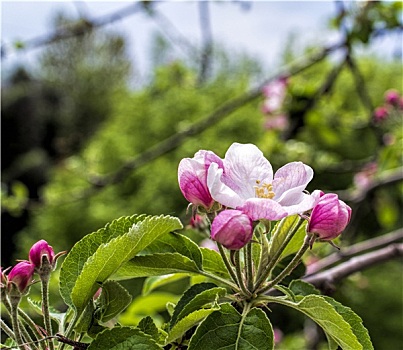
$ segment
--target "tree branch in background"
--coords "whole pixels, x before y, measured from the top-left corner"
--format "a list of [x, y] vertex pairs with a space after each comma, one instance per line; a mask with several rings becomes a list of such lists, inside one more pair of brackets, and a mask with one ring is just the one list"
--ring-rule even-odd
[[[60, 40], [82, 35], [95, 29], [120, 20], [143, 10], [146, 5], [141, 2], [136, 2], [117, 11], [111, 14], [94, 19], [83, 19], [71, 25], [60, 28], [49, 34], [40, 36], [27, 40], [20, 45], [19, 50], [27, 50], [36, 48], [54, 43]], [[3, 44], [1, 47], [1, 57], [5, 59], [7, 53]]]
[[326, 293], [334, 290], [334, 285], [338, 282], [352, 274], [363, 270], [395, 258], [403, 257], [403, 243], [399, 244], [395, 243], [388, 246], [369, 253], [364, 254], [353, 258], [339, 265], [328, 270], [304, 277], [303, 280], [312, 284]]
[[390, 170], [384, 173], [376, 179], [375, 179], [367, 186], [357, 191], [339, 191], [338, 193], [340, 198], [343, 200], [353, 204], [358, 204], [365, 200], [367, 197], [379, 188], [385, 186], [396, 184], [403, 180], [403, 167], [398, 168]]
[[351, 246], [342, 248], [341, 250], [328, 256], [309, 266], [309, 276], [317, 273], [341, 261], [354, 256], [362, 253], [369, 250], [376, 249], [386, 246], [393, 243], [399, 242], [403, 240], [403, 229], [399, 229], [390, 233], [371, 239], [355, 244]]
[[269, 82], [285, 76], [292, 76], [302, 72], [325, 58], [332, 52], [345, 45], [343, 43], [340, 43], [320, 49], [314, 54], [306, 58], [300, 59], [295, 62], [280, 69], [278, 73], [274, 75], [255, 88], [242, 95], [223, 104], [208, 116], [196, 122], [185, 130], [176, 133], [164, 140], [151, 147], [141, 154], [123, 164], [116, 172], [105, 176], [96, 176], [88, 179], [93, 186], [91, 190], [85, 191], [86, 195], [92, 193], [94, 189], [98, 190], [108, 185], [119, 183], [123, 180], [133, 171], [139, 168], [145, 164], [179, 147], [191, 136], [197, 135], [210, 128], [241, 107], [251, 102], [260, 97], [262, 88]]

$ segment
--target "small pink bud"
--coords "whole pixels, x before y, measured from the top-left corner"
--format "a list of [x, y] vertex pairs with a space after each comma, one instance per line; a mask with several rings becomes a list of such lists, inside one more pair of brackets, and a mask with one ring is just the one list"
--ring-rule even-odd
[[339, 200], [337, 194], [328, 193], [320, 195], [319, 199], [313, 209], [309, 221], [307, 229], [308, 232], [317, 234], [321, 240], [331, 240], [340, 235], [350, 221], [351, 215], [351, 208], [341, 200]]
[[238, 210], [226, 210], [221, 212], [213, 221], [211, 228], [211, 237], [213, 240], [218, 242], [228, 249], [233, 250], [237, 250], [243, 247], [251, 240], [253, 233], [253, 227], [252, 220], [244, 213]]
[[53, 264], [55, 255], [52, 247], [44, 240], [40, 240], [32, 246], [29, 252], [29, 259], [32, 264], [38, 269], [41, 267], [42, 263], [42, 257], [45, 255], [51, 266]]
[[393, 106], [398, 106], [399, 104], [399, 102], [400, 96], [398, 91], [393, 89], [391, 89], [385, 92], [385, 98], [384, 96], [385, 103], [389, 104]]
[[193, 158], [183, 158], [179, 164], [178, 173], [178, 180], [180, 188], [184, 196], [188, 201], [196, 206], [201, 206], [207, 209], [211, 208], [215, 202], [213, 199], [207, 186], [207, 173], [211, 163], [218, 163], [220, 168], [223, 168], [222, 161], [217, 155], [210, 151], [198, 151]]
[[11, 270], [8, 275], [8, 288], [11, 289], [11, 283], [17, 286], [19, 291], [23, 294], [27, 289], [32, 281], [33, 276], [35, 267], [34, 265], [27, 261], [22, 261], [15, 265]]
[[388, 118], [389, 114], [389, 113], [388, 109], [384, 106], [381, 106], [376, 108], [373, 114], [373, 117], [376, 122], [380, 122]]

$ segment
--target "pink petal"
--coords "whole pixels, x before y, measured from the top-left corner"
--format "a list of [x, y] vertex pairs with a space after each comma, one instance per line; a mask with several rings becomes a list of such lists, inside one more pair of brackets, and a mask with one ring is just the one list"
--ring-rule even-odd
[[219, 203], [227, 207], [234, 208], [244, 203], [244, 200], [233, 190], [229, 187], [222, 181], [223, 175], [223, 169], [218, 168], [218, 164], [212, 163], [208, 171], [207, 178], [207, 185], [212, 197]]
[[260, 198], [251, 198], [246, 201], [245, 204], [236, 209], [240, 210], [250, 217], [254, 222], [261, 219], [272, 220], [279, 220], [287, 216], [287, 212], [285, 210], [280, 204], [275, 201], [270, 199]]

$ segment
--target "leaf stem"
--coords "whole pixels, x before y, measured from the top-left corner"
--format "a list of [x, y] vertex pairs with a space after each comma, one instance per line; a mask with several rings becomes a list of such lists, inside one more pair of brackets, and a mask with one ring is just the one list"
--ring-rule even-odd
[[312, 237], [310, 235], [306, 235], [303, 244], [297, 253], [291, 261], [284, 270], [264, 287], [259, 290], [258, 291], [259, 294], [267, 291], [280, 282], [293, 271], [300, 262], [303, 255], [309, 247], [310, 245], [310, 241]]
[[244, 295], [250, 297], [252, 294], [245, 286], [242, 274], [242, 268], [240, 258], [240, 252], [241, 251], [237, 250], [234, 255], [236, 271], [237, 276], [238, 280], [238, 284], [242, 291]]
[[23, 341], [20, 329], [20, 327], [18, 319], [18, 305], [20, 301], [21, 297], [19, 296], [13, 295], [15, 296], [10, 296], [11, 310], [12, 325], [15, 336], [15, 338], [17, 345], [20, 350], [26, 350], [25, 346], [21, 344], [25, 343]]
[[[48, 336], [53, 336], [53, 334], [49, 310], [49, 284], [50, 270], [49, 273], [42, 273], [40, 274], [42, 289], [42, 310], [44, 319], [44, 323], [47, 335]], [[52, 337], [48, 342], [49, 350], [54, 350], [54, 342]]]
[[221, 256], [226, 267], [233, 281], [237, 284], [239, 284], [238, 281], [238, 280], [232, 267], [225, 252], [223, 247], [220, 243], [216, 242]]
[[246, 267], [247, 287], [250, 292], [254, 291], [253, 290], [254, 283], [253, 268], [252, 249], [252, 243], [248, 242], [247, 246], [244, 248], [245, 256], [246, 256], [245, 261]]
[[24, 321], [26, 325], [28, 325], [40, 343], [41, 346], [43, 350], [46, 350], [46, 345], [42, 340], [44, 339], [43, 335], [39, 332], [37, 326], [34, 322], [30, 317], [29, 315], [24, 312], [20, 307], [19, 309], [19, 317]]
[[0, 319], [0, 326], [2, 330], [6, 333], [8, 337], [15, 341], [15, 335], [14, 333], [2, 319]]
[[[257, 281], [255, 285], [254, 291], [258, 290], [261, 286], [266, 280], [269, 276], [271, 274], [272, 270], [277, 263], [282, 253], [286, 247], [298, 230], [301, 225], [304, 221], [305, 219], [300, 217], [298, 221], [294, 226], [290, 232], [288, 234], [282, 243], [279, 248], [269, 262], [264, 271], [260, 276]], [[281, 222], [279, 228], [284, 224], [283, 223], [285, 222]]]
[[238, 292], [242, 291], [238, 288], [238, 286], [226, 279], [216, 275], [208, 273], [209, 272], [203, 271], [199, 271], [198, 273], [204, 276], [220, 282], [226, 285], [236, 292], [240, 293]]

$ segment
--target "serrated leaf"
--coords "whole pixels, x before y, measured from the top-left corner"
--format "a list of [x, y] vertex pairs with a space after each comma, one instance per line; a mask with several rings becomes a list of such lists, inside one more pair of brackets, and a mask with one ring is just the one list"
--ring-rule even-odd
[[85, 307], [89, 300], [94, 294], [98, 287], [98, 283], [102, 283], [118, 270], [120, 266], [134, 257], [139, 252], [144, 249], [156, 239], [160, 236], [170, 231], [183, 227], [178, 218], [167, 216], [157, 216], [155, 217], [147, 217], [142, 220], [132, 225], [128, 232], [112, 239], [106, 243], [101, 244], [91, 256], [85, 262], [81, 271], [71, 292], [71, 301], [79, 314]]
[[203, 258], [203, 270], [207, 272], [210, 272], [216, 275], [224, 278], [229, 279], [230, 277], [221, 256], [219, 253], [213, 250], [206, 248], [200, 248]]
[[144, 281], [142, 291], [142, 295], [146, 295], [157, 288], [176, 281], [180, 280], [189, 276], [189, 274], [179, 273], [175, 273], [177, 274], [171, 274], [159, 276], [153, 276], [149, 277]]
[[302, 280], [294, 280], [290, 283], [289, 288], [295, 295], [299, 295], [306, 296], [312, 294], [320, 295], [321, 294], [319, 290], [317, 289], [311, 284]]
[[97, 250], [101, 244], [108, 242], [114, 238], [124, 234], [129, 231], [133, 224], [145, 219], [146, 215], [135, 215], [128, 217], [123, 217], [113, 221], [97, 231], [84, 237], [78, 242], [73, 247], [64, 260], [61, 267], [59, 283], [60, 293], [65, 303], [70, 306], [75, 307], [71, 299], [71, 292], [73, 289], [77, 279], [80, 275], [84, 265], [87, 261]]
[[103, 323], [108, 321], [120, 314], [131, 302], [132, 298], [128, 291], [116, 281], [107, 281], [102, 284], [102, 290], [101, 294], [96, 302], [96, 310], [94, 315], [97, 320]]
[[363, 347], [364, 350], [372, 350], [374, 349], [367, 329], [364, 326], [361, 318], [350, 308], [343, 305], [332, 298], [325, 296], [325, 300], [333, 306], [336, 311], [340, 314], [347, 323], [349, 323], [354, 334]]
[[353, 331], [349, 323], [345, 321], [343, 317], [336, 311], [332, 304], [326, 301], [324, 297], [316, 295], [309, 295], [297, 302], [293, 302], [288, 300], [273, 298], [272, 301], [289, 306], [305, 314], [318, 324], [335, 342], [344, 350], [363, 350], [363, 348]]
[[159, 334], [158, 329], [155, 324], [153, 320], [150, 316], [147, 316], [141, 320], [138, 325], [138, 328], [144, 333], [150, 335], [153, 339], [157, 341], [159, 338]]
[[166, 340], [166, 344], [168, 344], [175, 340], [180, 338], [190, 329], [199, 323], [208, 316], [215, 311], [219, 310], [219, 307], [212, 308], [206, 309], [201, 309], [193, 312], [189, 314], [185, 317], [178, 321], [175, 325], [170, 331]]
[[202, 254], [197, 244], [187, 237], [183, 235], [176, 233], [171, 232], [161, 236], [157, 239], [143, 251], [140, 253], [143, 255], [158, 253], [178, 253], [189, 258], [191, 260], [195, 262], [196, 266], [200, 269], [202, 268]]
[[99, 334], [98, 335], [88, 348], [88, 350], [122, 350], [135, 349], [139, 350], [142, 349], [147, 350], [162, 349], [152, 338], [152, 337], [142, 332], [138, 329], [129, 327], [115, 327], [117, 328], [108, 329]]
[[120, 280], [135, 278], [139, 277], [158, 276], [176, 273], [197, 273], [199, 270], [194, 262], [188, 258], [178, 253], [164, 253], [160, 254], [155, 254], [142, 256], [138, 256], [125, 263], [116, 271], [112, 277], [113, 279]]
[[229, 304], [222, 304], [221, 309], [210, 314], [198, 327], [189, 344], [189, 350], [218, 350], [223, 349], [230, 350], [266, 350], [273, 349], [274, 343], [274, 338], [271, 324], [265, 313], [261, 310], [253, 307], [247, 314], [242, 315], [233, 307]]
[[226, 292], [224, 288], [217, 287], [214, 283], [201, 283], [192, 286], [185, 292], [181, 298], [176, 306], [170, 322], [171, 329], [177, 321], [194, 311], [201, 308], [208, 303], [213, 302], [217, 300], [218, 296], [225, 296]]

